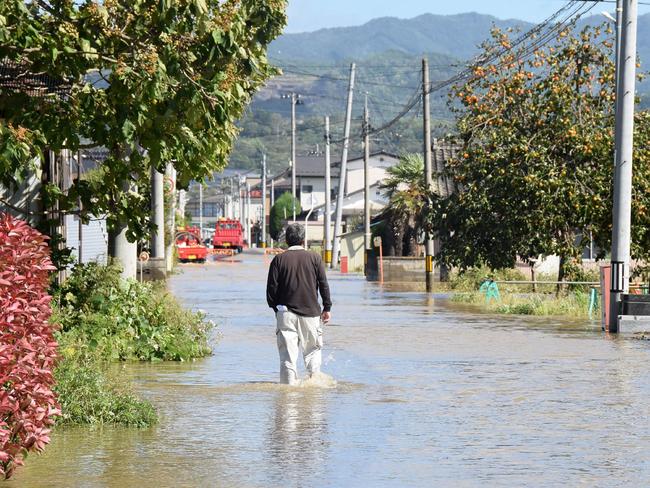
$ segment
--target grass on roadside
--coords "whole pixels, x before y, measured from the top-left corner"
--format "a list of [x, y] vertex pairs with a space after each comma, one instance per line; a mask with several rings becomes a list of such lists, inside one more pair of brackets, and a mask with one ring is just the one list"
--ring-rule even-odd
[[131, 385], [118, 375], [108, 372], [104, 364], [91, 357], [80, 357], [74, 354], [70, 356], [64, 356], [55, 371], [56, 384], [55, 389], [58, 395], [63, 415], [57, 420], [57, 424], [67, 425], [84, 424], [93, 425], [116, 424], [133, 427], [148, 427], [157, 423], [157, 415], [152, 403], [137, 397], [131, 390]]
[[161, 361], [166, 360], [187, 361], [210, 355], [209, 339], [214, 324], [206, 320], [203, 314], [185, 309], [160, 285], [121, 280], [118, 267], [89, 264], [75, 267], [71, 276], [54, 294], [52, 322], [61, 325], [57, 335], [62, 358], [54, 373], [63, 414], [60, 422], [66, 424], [115, 424], [144, 427], [154, 424], [158, 416], [150, 402], [140, 399], [133, 393], [129, 381], [108, 367], [111, 361]]
[[542, 316], [564, 316], [578, 318], [588, 318], [589, 294], [581, 291], [570, 292], [557, 298], [554, 294], [543, 293], [531, 294], [523, 294], [501, 293], [500, 301], [492, 300], [487, 304], [484, 294], [476, 291], [453, 294], [451, 300], [458, 303], [466, 303], [480, 306], [489, 312], [503, 314], [535, 315]]

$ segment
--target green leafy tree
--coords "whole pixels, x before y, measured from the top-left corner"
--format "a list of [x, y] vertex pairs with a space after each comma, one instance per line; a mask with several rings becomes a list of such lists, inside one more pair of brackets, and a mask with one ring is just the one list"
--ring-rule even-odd
[[225, 166], [237, 131], [235, 124], [255, 91], [275, 71], [267, 61], [265, 48], [281, 31], [286, 21], [286, 0], [8, 0], [0, 2], [0, 58], [17, 63], [25, 72], [42, 73], [68, 84], [70, 93], [60, 96], [37, 96], [24, 90], [0, 89], [0, 180], [6, 184], [18, 179], [27, 172], [46, 149], [78, 151], [101, 146], [109, 151], [108, 159], [99, 166], [100, 178], [76, 183], [68, 194], [55, 193], [51, 196], [68, 212], [75, 204], [75, 199], [80, 195], [86, 212], [109, 215], [109, 225], [128, 221], [132, 238], [142, 234], [148, 222], [148, 207], [141, 194], [127, 189], [134, 185], [145, 186], [151, 166], [161, 171], [168, 162], [175, 164], [178, 185], [185, 188], [192, 179], [202, 180]]
[[276, 200], [270, 211], [269, 230], [270, 236], [275, 240], [280, 240], [283, 232], [283, 221], [293, 216], [293, 207], [295, 201], [295, 207], [296, 215], [302, 211], [299, 200], [294, 198], [290, 192], [286, 192]]
[[429, 195], [426, 188], [424, 174], [424, 162], [421, 154], [408, 154], [401, 157], [397, 165], [387, 168], [387, 178], [381, 186], [386, 192], [389, 202], [384, 214], [387, 220], [384, 235], [384, 239], [387, 255], [415, 255], [418, 237], [422, 229], [422, 220]]
[[[456, 112], [461, 151], [448, 167], [460, 190], [441, 203], [437, 211], [428, 216], [430, 225], [439, 231], [442, 249], [438, 257], [443, 263], [465, 267], [486, 263], [493, 268], [512, 267], [518, 257], [526, 260], [555, 254], [561, 257], [560, 280], [571, 271], [591, 235], [603, 251], [610, 247], [613, 153], [614, 67], [612, 61], [612, 40], [599, 28], [588, 28], [576, 35], [567, 30], [561, 32], [555, 44], [540, 48], [527, 58], [522, 48], [508, 49], [493, 63], [475, 68], [474, 75], [467, 83], [455, 89], [451, 105]], [[634, 256], [647, 257], [649, 242], [647, 213], [650, 178], [647, 147], [650, 117], [640, 112], [636, 120], [634, 219]], [[492, 39], [483, 46], [486, 56], [510, 46], [508, 34], [495, 30]]]

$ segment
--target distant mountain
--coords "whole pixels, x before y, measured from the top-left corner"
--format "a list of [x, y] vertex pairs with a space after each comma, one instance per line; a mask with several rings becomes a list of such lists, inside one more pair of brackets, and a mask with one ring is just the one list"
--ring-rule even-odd
[[[530, 23], [514, 19], [504, 20], [488, 15], [473, 13], [453, 15], [442, 15], [426, 14], [410, 19], [401, 19], [389, 17], [378, 18], [359, 26], [339, 28], [328, 28], [306, 33], [284, 34], [272, 43], [269, 48], [269, 55], [272, 59], [294, 63], [339, 62], [362, 59], [372, 55], [382, 54], [390, 51], [416, 55], [424, 53], [437, 53], [465, 61], [477, 54], [479, 45], [489, 37], [491, 28], [495, 26], [502, 29], [518, 28], [524, 31], [534, 26]], [[644, 69], [650, 68], [650, 14], [644, 14], [638, 18], [638, 52]], [[579, 21], [578, 29], [587, 24], [600, 24], [606, 20], [602, 15], [594, 15]]]
[[[269, 57], [284, 71], [284, 75], [272, 79], [256, 96], [246, 115], [239, 124], [242, 130], [232, 156], [233, 166], [245, 168], [258, 167], [260, 151], [267, 152], [269, 166], [277, 168], [285, 168], [288, 155], [288, 146], [290, 103], [281, 96], [293, 91], [301, 94], [301, 105], [297, 107], [298, 153], [307, 153], [322, 145], [322, 115], [331, 115], [333, 140], [341, 140], [350, 61], [357, 62], [357, 80], [353, 107], [352, 152], [359, 151], [360, 120], [366, 93], [369, 98], [371, 126], [381, 126], [398, 114], [419, 89], [421, 56], [429, 58], [432, 83], [448, 80], [479, 52], [478, 46], [489, 37], [491, 28], [530, 30], [533, 24], [517, 20], [501, 20], [489, 15], [469, 13], [449, 16], [427, 14], [411, 19], [379, 18], [357, 27], [322, 29], [311, 33], [284, 34], [269, 46]], [[375, 148], [397, 153], [420, 150], [421, 144], [420, 108], [416, 107], [396, 125], [378, 135], [372, 142]], [[447, 89], [434, 92], [431, 102], [434, 136], [441, 137], [453, 131], [453, 116], [447, 105]], [[638, 52], [643, 70], [650, 70], [650, 13], [638, 18]], [[650, 80], [638, 85], [642, 108], [650, 107]], [[595, 15], [581, 20], [577, 28], [581, 29], [586, 24], [602, 24], [605, 20], [603, 16]]]
[[363, 58], [388, 51], [404, 52], [413, 55], [434, 52], [460, 59], [467, 59], [476, 53], [478, 45], [488, 37], [492, 27], [529, 29], [533, 24], [517, 20], [501, 20], [492, 16], [475, 13], [467, 13], [449, 16], [426, 14], [410, 19], [402, 19], [387, 17], [372, 20], [361, 26], [322, 29], [314, 32], [293, 34], [284, 34], [270, 45], [269, 54], [272, 59], [329, 62], [333, 62]]

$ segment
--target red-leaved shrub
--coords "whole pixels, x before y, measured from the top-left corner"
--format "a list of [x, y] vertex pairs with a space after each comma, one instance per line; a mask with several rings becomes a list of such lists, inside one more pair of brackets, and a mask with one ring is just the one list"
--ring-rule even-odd
[[49, 441], [49, 433], [55, 417], [61, 413], [52, 387], [54, 382], [52, 372], [57, 356], [57, 344], [53, 336], [53, 327], [48, 322], [51, 312], [50, 302], [52, 297], [48, 295], [49, 272], [55, 269], [50, 260], [46, 237], [22, 221], [0, 212], [0, 475], [9, 478], [17, 466], [21, 465], [25, 453], [29, 451], [41, 451]]

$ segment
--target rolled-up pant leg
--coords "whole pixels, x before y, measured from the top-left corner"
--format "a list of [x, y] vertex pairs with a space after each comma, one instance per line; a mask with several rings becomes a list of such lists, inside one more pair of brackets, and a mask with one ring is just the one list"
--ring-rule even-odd
[[299, 353], [299, 337], [298, 328], [299, 316], [289, 311], [278, 311], [276, 314], [277, 327], [276, 332], [278, 349], [280, 358], [280, 382], [284, 384], [294, 384], [298, 382], [297, 371], [297, 361]]
[[323, 332], [320, 317], [308, 317], [298, 316], [300, 342], [302, 349], [306, 369], [310, 376], [320, 371], [322, 360], [322, 348], [323, 342], [322, 338]]

